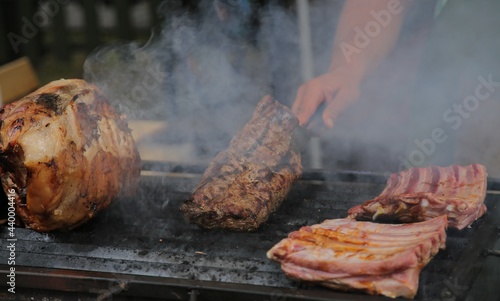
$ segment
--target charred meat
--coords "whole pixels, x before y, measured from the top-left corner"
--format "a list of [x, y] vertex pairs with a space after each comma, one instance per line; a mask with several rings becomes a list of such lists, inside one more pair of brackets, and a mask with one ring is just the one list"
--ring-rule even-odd
[[359, 220], [410, 222], [424, 221], [444, 214], [448, 216], [450, 227], [462, 229], [468, 226], [485, 213], [486, 209], [484, 202], [486, 194], [487, 177], [486, 168], [479, 164], [472, 164], [467, 166], [461, 166], [455, 165], [447, 167], [432, 166], [427, 168], [414, 168], [391, 175], [385, 188], [379, 196], [360, 205], [354, 207], [349, 210], [349, 218]]
[[289, 277], [311, 283], [317, 283], [330, 288], [349, 291], [354, 290], [363, 291], [370, 294], [379, 294], [394, 298], [399, 297], [413, 298], [418, 290], [419, 275], [421, 270], [433, 257], [439, 250], [445, 248], [447, 220], [446, 216], [441, 216], [424, 222], [408, 224], [382, 224], [367, 222], [361, 222], [345, 219], [327, 220], [320, 224], [303, 227], [299, 230], [291, 233], [266, 253], [268, 258], [279, 262], [284, 273]]
[[73, 79], [54, 81], [21, 99], [5, 106], [0, 109], [0, 177], [4, 191], [15, 190], [15, 209], [19, 222], [36, 231], [67, 230], [74, 228], [93, 217], [96, 213], [108, 206], [112, 200], [121, 195], [128, 195], [134, 193], [138, 183], [140, 171], [140, 158], [126, 121], [109, 105], [98, 89], [82, 80]]
[[249, 231], [257, 229], [281, 203], [289, 191], [292, 185], [300, 176], [302, 170], [300, 153], [293, 147], [292, 138], [292, 132], [299, 125], [297, 119], [289, 109], [267, 95], [258, 104], [252, 118], [244, 127], [231, 141], [230, 146], [215, 157], [204, 173], [200, 182], [190, 197], [181, 207], [182, 212], [188, 221], [204, 228], [223, 228], [240, 231]]

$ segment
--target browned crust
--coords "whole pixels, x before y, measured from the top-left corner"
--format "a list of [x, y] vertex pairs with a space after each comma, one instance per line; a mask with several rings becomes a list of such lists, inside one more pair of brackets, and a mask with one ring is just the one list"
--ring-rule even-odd
[[181, 207], [181, 211], [189, 222], [194, 223], [203, 228], [223, 228], [240, 231], [249, 231], [256, 230], [279, 206], [291, 188], [293, 183], [299, 178], [302, 170], [300, 155], [292, 149], [292, 132], [298, 125], [298, 120], [288, 109], [267, 95], [259, 102], [252, 118], [245, 126], [232, 140], [228, 149], [218, 154], [209, 165], [202, 177], [200, 182], [190, 197]]
[[[63, 80], [53, 82], [18, 101], [7, 105], [0, 109], [0, 163], [2, 171], [1, 179], [4, 190], [12, 188], [16, 189], [16, 214], [25, 226], [39, 231], [64, 230], [73, 229], [93, 217], [96, 213], [105, 208], [120, 195], [129, 195], [134, 193], [138, 185], [140, 170], [140, 157], [125, 120], [106, 101], [96, 87], [81, 80]], [[57, 147], [37, 161], [29, 160], [26, 141], [22, 142], [23, 135], [51, 128], [55, 136], [50, 138]]]

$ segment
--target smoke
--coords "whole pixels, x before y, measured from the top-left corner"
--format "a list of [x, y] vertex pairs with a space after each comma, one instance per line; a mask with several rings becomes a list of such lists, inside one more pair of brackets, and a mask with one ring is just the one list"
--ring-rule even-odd
[[[116, 107], [133, 119], [167, 120], [169, 132], [155, 138], [167, 143], [190, 143], [196, 150], [196, 159], [210, 159], [219, 151], [226, 148], [232, 136], [249, 120], [257, 102], [268, 93], [290, 106], [301, 83], [299, 42], [295, 6], [281, 1], [202, 1], [186, 8], [176, 4], [180, 1], [165, 1], [160, 8], [165, 20], [162, 26], [144, 46], [137, 43], [108, 45], [95, 50], [88, 58], [84, 67], [84, 78], [98, 85]], [[492, 126], [479, 126], [483, 116], [493, 120], [491, 108], [496, 107], [497, 90], [468, 117], [462, 117], [463, 127], [455, 131], [443, 116], [444, 112], [474, 93], [480, 76], [487, 78], [491, 73], [493, 82], [498, 81], [500, 71], [494, 58], [494, 51], [499, 49], [495, 32], [496, 24], [487, 7], [496, 5], [491, 0], [477, 6], [449, 1], [435, 20], [435, 1], [413, 2], [407, 14], [396, 47], [373, 73], [364, 80], [359, 101], [340, 116], [333, 130], [325, 133], [322, 139], [324, 169], [351, 169], [381, 171], [393, 171], [410, 166], [424, 166], [431, 163], [444, 164], [482, 162], [493, 164], [475, 143], [483, 144], [488, 140], [489, 156], [496, 157], [496, 140], [478, 137], [496, 137]], [[329, 64], [333, 40], [343, 1], [309, 1], [310, 5], [315, 74], [326, 72]], [[446, 143], [437, 143], [429, 155], [429, 140], [437, 127], [449, 137]], [[481, 20], [474, 26], [467, 26], [463, 19]], [[416, 156], [409, 157], [418, 151], [424, 155], [420, 162]], [[384, 19], [379, 19], [379, 30], [385, 30]], [[375, 16], [368, 25], [374, 29]], [[401, 1], [401, 5], [409, 5], [410, 1]]]
[[149, 119], [166, 120], [170, 131], [162, 139], [170, 143], [191, 143], [195, 146], [199, 156], [209, 158], [227, 146], [231, 137], [249, 120], [256, 103], [264, 96], [272, 92], [267, 64], [268, 54], [263, 49], [267, 47], [265, 41], [272, 35], [259, 29], [255, 21], [260, 8], [224, 6], [225, 11], [221, 13], [212, 1], [204, 1], [196, 10], [174, 6], [167, 1], [159, 8], [165, 16], [165, 21], [159, 33], [153, 35], [147, 44], [141, 46], [136, 43], [108, 45], [95, 50], [87, 59], [84, 66], [84, 78], [100, 87], [113, 105], [133, 119]]
[[[413, 114], [409, 119], [410, 126], [408, 148], [404, 160], [398, 160], [405, 165], [422, 166], [435, 163], [440, 165], [482, 163], [487, 167], [490, 175], [499, 174], [498, 161], [498, 135], [495, 130], [498, 126], [498, 119], [492, 117], [492, 112], [498, 111], [500, 96], [499, 92], [500, 68], [496, 55], [500, 46], [500, 42], [494, 28], [499, 25], [498, 18], [491, 12], [500, 7], [499, 3], [492, 1], [484, 1], [477, 7], [463, 1], [447, 3], [433, 25], [422, 53], [421, 64], [413, 91], [413, 99], [410, 107]], [[472, 26], [465, 26], [461, 21], [464, 17], [474, 21]]]
[[[498, 110], [499, 90], [496, 86], [500, 80], [499, 67], [495, 54], [500, 49], [498, 35], [494, 32], [500, 22], [493, 12], [500, 5], [493, 1], [485, 1], [476, 7], [464, 1], [448, 1], [438, 16], [434, 18], [436, 3], [432, 1], [413, 2], [404, 19], [403, 27], [397, 44], [376, 70], [366, 78], [361, 88], [361, 96], [358, 102], [340, 116], [333, 131], [327, 133], [323, 140], [325, 163], [331, 168], [384, 171], [395, 171], [412, 167], [421, 167], [433, 164], [441, 165], [481, 163], [487, 166], [490, 175], [500, 174], [498, 166], [498, 135], [495, 130], [498, 126], [498, 120], [492, 117]], [[366, 22], [366, 27], [360, 26], [365, 33], [375, 35], [378, 29], [385, 30], [382, 23], [377, 29], [375, 17]], [[474, 25], [466, 26], [464, 19], [473, 20]], [[372, 44], [368, 44], [359, 49], [366, 52]], [[401, 5], [409, 5], [410, 1], [400, 1]], [[478, 96], [476, 89], [482, 90]]]

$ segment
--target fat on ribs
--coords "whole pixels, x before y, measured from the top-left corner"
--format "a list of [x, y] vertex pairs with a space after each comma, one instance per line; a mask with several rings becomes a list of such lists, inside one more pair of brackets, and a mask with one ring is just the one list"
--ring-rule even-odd
[[92, 218], [95, 214], [109, 205], [111, 201], [121, 195], [133, 194], [137, 187], [140, 171], [140, 158], [124, 116], [119, 115], [106, 101], [104, 97], [96, 87], [82, 80], [72, 79], [54, 81], [17, 101], [3, 106], [0, 110], [0, 177], [3, 190], [15, 189], [15, 211], [19, 221], [27, 227], [38, 231], [65, 230], [72, 229]]
[[299, 124], [298, 120], [289, 109], [269, 96], [265, 96], [258, 104], [250, 121], [232, 139], [228, 148], [217, 155], [209, 165], [191, 196], [184, 203], [180, 209], [186, 220], [203, 228], [222, 228], [240, 231], [250, 231], [255, 230], [268, 219], [269, 215], [278, 208], [294, 183], [300, 177], [302, 169], [300, 152], [295, 149], [291, 134]]
[[433, 166], [424, 168], [413, 168], [390, 175], [385, 188], [380, 195], [348, 210], [348, 216], [353, 219], [362, 220], [408, 222], [424, 221], [444, 214], [448, 216], [449, 226], [458, 229], [463, 229], [471, 224], [486, 212], [484, 201], [486, 195], [487, 177], [486, 168], [478, 163], [465, 166], [454, 165], [446, 167]]
[[439, 250], [445, 248], [446, 237], [447, 217], [444, 215], [424, 222], [408, 224], [381, 224], [369, 222], [360, 222], [349, 219], [339, 219], [327, 220], [320, 224], [304, 227], [291, 233], [267, 252], [267, 257], [280, 263], [283, 271], [288, 277], [306, 282], [315, 283], [331, 288], [348, 291], [354, 290], [361, 291], [371, 294], [379, 294], [394, 298], [399, 297], [413, 298], [417, 292], [420, 271], [433, 257]]

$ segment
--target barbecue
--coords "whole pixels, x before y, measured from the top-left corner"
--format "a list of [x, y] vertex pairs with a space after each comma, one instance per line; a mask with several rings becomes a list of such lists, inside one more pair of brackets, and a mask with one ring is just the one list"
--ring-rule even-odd
[[347, 219], [326, 220], [320, 224], [303, 227], [299, 230], [293, 232], [266, 253], [269, 258], [281, 263], [281, 267], [287, 276], [295, 279], [317, 283], [329, 287], [342, 290], [360, 290], [372, 294], [381, 294], [393, 298], [401, 296], [408, 298], [413, 298], [417, 291], [420, 270], [425, 266], [440, 249], [445, 249], [447, 219], [445, 215], [424, 222], [407, 224], [380, 224], [368, 222], [358, 222]]
[[444, 214], [448, 216], [450, 227], [461, 229], [467, 227], [486, 212], [486, 207], [483, 202], [486, 194], [487, 173], [485, 167], [479, 164], [473, 164], [466, 166], [455, 165], [447, 167], [434, 166], [425, 168], [414, 168], [390, 175], [386, 187], [379, 196], [360, 205], [354, 207], [349, 210], [349, 217], [358, 220], [366, 220], [408, 222], [423, 221]]
[[[163, 174], [141, 176], [137, 198], [123, 198], [84, 225], [70, 232], [38, 233], [28, 229], [16, 228], [16, 282], [18, 290], [28, 292], [42, 292], [42, 296], [67, 296], [71, 293], [101, 299], [111, 295], [115, 301], [126, 297], [177, 300], [387, 300], [382, 297], [356, 293], [344, 293], [287, 279], [277, 264], [266, 258], [266, 252], [287, 235], [303, 226], [319, 223], [325, 220], [345, 217], [348, 209], [378, 195], [384, 188], [387, 175], [349, 171], [329, 172], [305, 169], [300, 180], [293, 186], [284, 203], [259, 229], [253, 232], [230, 232], [219, 230], [207, 231], [185, 222], [178, 209], [199, 182], [206, 166], [145, 161], [143, 171]], [[476, 283], [485, 260], [494, 255], [494, 241], [498, 239], [500, 182], [490, 179], [485, 203], [489, 211], [469, 227], [459, 231], [449, 228], [446, 249], [438, 253], [421, 271], [419, 286], [415, 300], [446, 300], [443, 296], [460, 300], [474, 295]], [[7, 273], [8, 250], [0, 250], [0, 261], [2, 272]], [[1, 238], [8, 239], [8, 230], [2, 227]]]
[[[58, 124], [56, 119], [32, 124], [31, 114], [20, 113], [4, 124], [16, 136], [30, 124], [38, 128], [37, 133], [55, 132], [41, 140], [47, 148], [60, 149], [64, 160], [27, 161], [24, 153], [36, 158], [43, 152], [25, 152], [42, 144], [30, 143], [14, 148], [0, 133], [2, 189], [0, 199], [14, 200], [16, 207], [0, 201], [0, 210], [18, 223], [16, 227], [1, 225], [0, 271], [6, 275], [1, 283], [0, 300], [58, 300], [321, 301], [377, 301], [412, 298], [419, 301], [451, 301], [496, 300], [500, 292], [497, 279], [500, 250], [500, 180], [490, 176], [500, 174], [495, 135], [495, 110], [499, 91], [494, 56], [497, 40], [491, 18], [474, 13], [494, 12], [492, 5], [475, 5], [470, 1], [386, 1], [372, 1], [369, 6], [347, 1], [180, 1], [33, 1], [0, 1], [4, 42], [0, 48], [0, 63], [28, 54], [42, 77], [26, 85], [26, 73], [0, 70], [0, 100], [7, 102], [30, 93], [49, 78], [82, 77], [93, 85], [71, 80], [70, 86], [82, 87], [85, 93], [56, 94], [49, 89], [34, 99], [37, 108], [56, 117], [68, 114], [76, 118]], [[473, 164], [474, 176], [466, 177], [471, 186], [442, 198], [430, 189], [391, 198], [391, 184], [408, 176], [384, 173], [402, 166], [426, 166], [427, 162], [483, 163], [491, 175]], [[362, 243], [370, 249], [328, 261], [342, 267], [345, 274], [319, 280], [317, 265], [312, 268], [309, 281], [294, 268], [314, 265], [314, 256], [289, 262], [279, 259], [294, 252], [268, 253], [278, 244], [282, 246], [292, 243], [363, 249]], [[93, 167], [80, 163], [100, 152], [91, 145], [73, 153], [73, 148], [108, 136], [122, 137], [123, 148], [114, 143], [101, 147], [112, 152]], [[55, 199], [64, 194], [58, 207], [44, 204], [27, 213], [28, 193]], [[128, 115], [143, 161], [136, 152], [124, 119], [101, 102], [103, 94], [116, 111]], [[285, 107], [266, 96], [257, 107], [257, 115], [243, 128], [259, 98], [266, 92], [296, 111], [302, 127]], [[17, 182], [37, 176], [47, 179], [59, 171], [58, 186], [47, 180], [31, 187]], [[410, 172], [433, 182], [443, 171], [435, 167]], [[59, 136], [75, 128], [70, 121], [84, 123], [71, 144]], [[363, 274], [359, 256], [379, 256], [380, 261], [366, 264], [372, 274]], [[67, 102], [96, 104], [107, 113], [94, 115], [92, 104], [71, 110]], [[314, 130], [321, 138], [310, 135], [316, 117], [317, 125], [335, 123], [333, 131]], [[81, 215], [69, 215], [67, 209], [81, 199]], [[38, 174], [17, 167], [27, 162], [39, 165]], [[391, 202], [413, 210], [399, 217]], [[111, 131], [92, 127], [112, 118]], [[466, 197], [474, 210], [456, 211]], [[348, 235], [352, 227], [363, 228], [364, 236]], [[83, 180], [72, 176], [80, 167], [85, 169]], [[464, 13], [483, 22], [462, 22]], [[14, 98], [6, 97], [5, 91], [20, 87]], [[384, 247], [375, 247], [371, 242], [377, 238]], [[303, 129], [308, 134], [294, 141]], [[409, 220], [410, 225], [391, 224]], [[384, 229], [384, 234], [374, 233], [374, 229]], [[139, 136], [135, 126], [145, 129]], [[329, 248], [319, 249], [328, 256]]]
[[0, 146], [0, 169], [2, 185], [6, 194], [11, 193], [16, 212], [22, 223], [27, 227], [38, 231], [67, 230], [77, 227], [108, 206], [112, 200], [121, 195], [132, 195], [137, 187], [140, 169], [140, 159], [126, 122], [106, 102], [103, 95], [93, 86], [81, 80], [59, 80], [51, 83], [26, 96], [20, 100], [5, 106], [1, 109]]
[[244, 127], [232, 140], [229, 148], [217, 155], [208, 167], [194, 192], [181, 208], [186, 219], [204, 228], [224, 228], [242, 231], [249, 231], [257, 229], [279, 206], [294, 183], [299, 177], [302, 170], [300, 153], [294, 148], [292, 133], [298, 126], [298, 121], [288, 108], [280, 104], [268, 95], [259, 102], [251, 120]]

